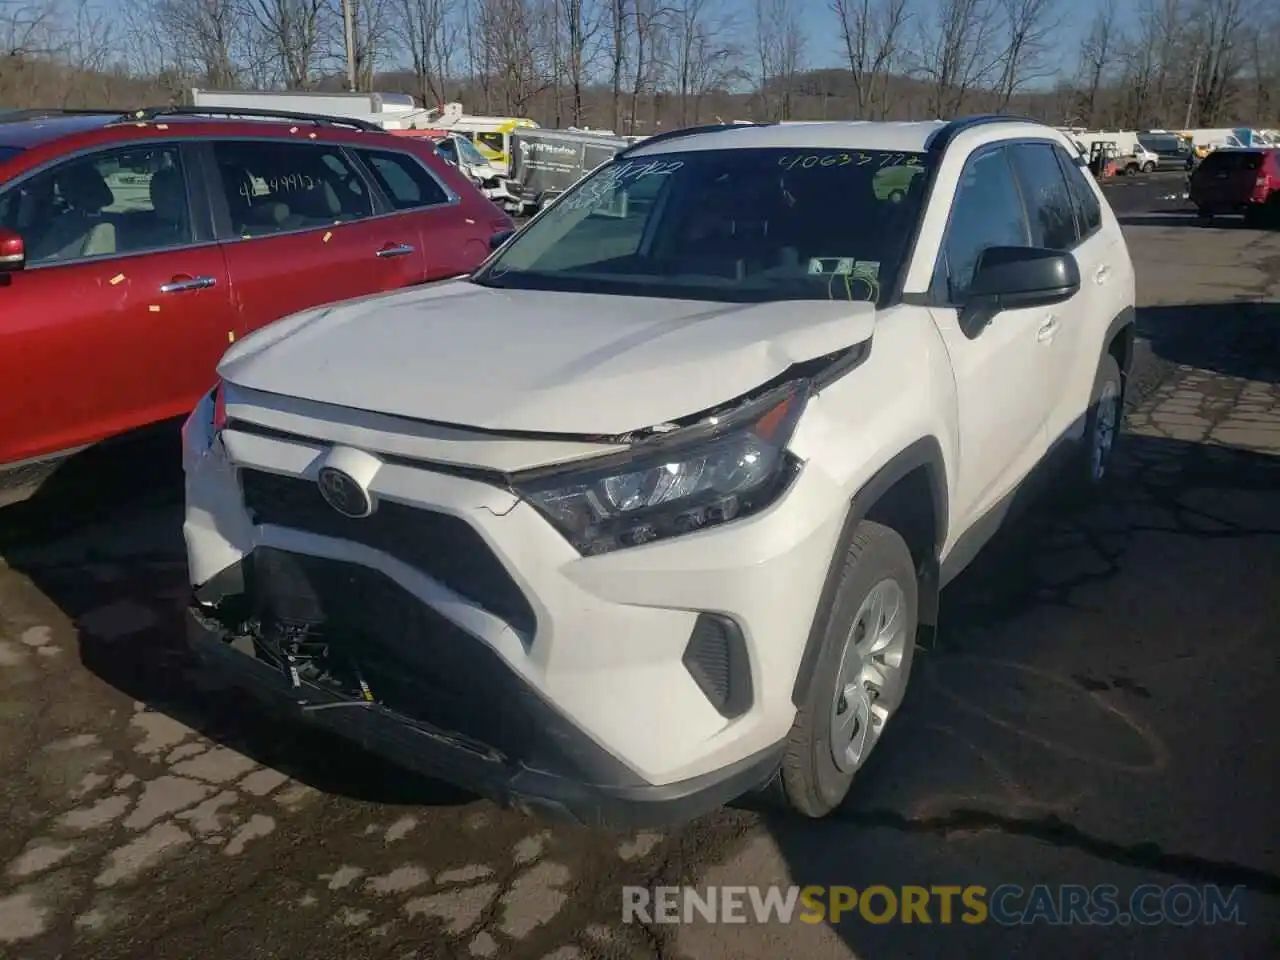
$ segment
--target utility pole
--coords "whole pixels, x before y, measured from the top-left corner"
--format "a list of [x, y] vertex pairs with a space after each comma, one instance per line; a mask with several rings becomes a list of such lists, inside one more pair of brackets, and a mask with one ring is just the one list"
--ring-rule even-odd
[[1191, 89], [1187, 106], [1183, 130], [1191, 129], [1192, 115], [1198, 88], [1198, 82], [1201, 65], [1201, 58], [1197, 55], [1191, 83]]
[[347, 67], [347, 84], [349, 92], [356, 92], [357, 87], [356, 80], [356, 56], [354, 35], [353, 0], [341, 0], [344, 24]]

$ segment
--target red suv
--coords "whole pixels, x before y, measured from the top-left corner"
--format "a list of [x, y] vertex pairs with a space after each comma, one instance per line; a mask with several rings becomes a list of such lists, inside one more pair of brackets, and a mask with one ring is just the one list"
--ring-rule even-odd
[[277, 113], [234, 120], [202, 106], [130, 113], [31, 111], [0, 116], [0, 505], [23, 499], [70, 453], [110, 437], [188, 412], [211, 383], [217, 362], [230, 342], [283, 316], [314, 306], [469, 273], [512, 231], [512, 221], [426, 143], [393, 136], [368, 123]]
[[1268, 222], [1280, 227], [1280, 148], [1220, 148], [1208, 154], [1192, 173], [1189, 184], [1189, 199], [1197, 208], [1201, 217], [1209, 218], [1217, 214], [1243, 214], [1248, 226], [1260, 226]]

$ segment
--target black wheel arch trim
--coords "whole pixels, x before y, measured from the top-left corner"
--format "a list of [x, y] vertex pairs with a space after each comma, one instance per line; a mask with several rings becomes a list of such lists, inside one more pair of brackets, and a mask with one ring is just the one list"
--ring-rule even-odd
[[1133, 365], [1135, 352], [1134, 343], [1136, 336], [1136, 310], [1134, 306], [1127, 306], [1114, 317], [1109, 324], [1103, 340], [1102, 351], [1107, 353], [1116, 337], [1128, 330], [1131, 335], [1120, 363], [1122, 378], [1127, 381]]
[[881, 498], [900, 481], [916, 469], [924, 468], [928, 476], [937, 526], [931, 569], [919, 572], [930, 590], [921, 592], [919, 617], [921, 625], [932, 628], [936, 620], [938, 584], [938, 556], [945, 541], [948, 524], [948, 501], [945, 464], [940, 443], [934, 436], [926, 436], [913, 442], [875, 473], [867, 483], [858, 490], [849, 505], [828, 569], [793, 686], [792, 701], [798, 708], [803, 704], [815, 671], [825, 629], [827, 614], [833, 604], [843, 569], [841, 561], [847, 552], [855, 530]]

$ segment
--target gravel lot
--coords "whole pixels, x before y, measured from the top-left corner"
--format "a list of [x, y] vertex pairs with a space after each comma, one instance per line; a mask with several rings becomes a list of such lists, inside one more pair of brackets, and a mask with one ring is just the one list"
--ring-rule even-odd
[[[1113, 502], [1074, 516], [1039, 514], [1002, 537], [945, 595], [943, 648], [922, 657], [909, 701], [843, 813], [831, 823], [801, 823], [733, 809], [665, 834], [614, 835], [545, 825], [399, 772], [329, 739], [286, 727], [189, 672], [177, 631], [185, 594], [176, 439], [170, 434], [96, 452], [67, 472], [60, 489], [0, 516], [0, 883], [0, 957], [186, 960], [466, 958], [817, 958], [984, 957], [1025, 951], [1038, 957], [1274, 956], [1280, 937], [1280, 829], [1276, 824], [1280, 704], [1280, 578], [1280, 237], [1225, 223], [1202, 229], [1184, 210], [1177, 176], [1108, 186], [1138, 264], [1143, 343]], [[1215, 884], [1244, 888], [1243, 926], [1175, 928], [837, 924], [622, 926], [621, 886], [676, 884], [1117, 884]]]

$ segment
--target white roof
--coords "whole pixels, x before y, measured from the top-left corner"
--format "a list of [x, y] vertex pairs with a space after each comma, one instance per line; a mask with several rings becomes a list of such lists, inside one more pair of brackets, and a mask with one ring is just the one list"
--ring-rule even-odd
[[923, 152], [930, 136], [946, 124], [942, 121], [908, 122], [817, 121], [778, 124], [763, 126], [740, 125], [724, 131], [695, 134], [686, 137], [672, 136], [651, 144], [641, 143], [630, 156], [654, 155], [668, 152], [713, 150], [739, 148], [837, 148], [913, 152]]

